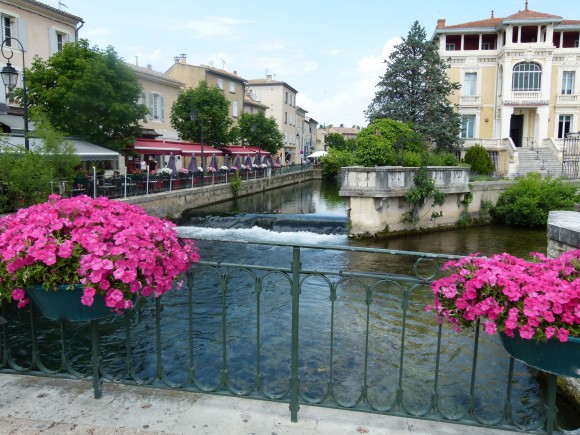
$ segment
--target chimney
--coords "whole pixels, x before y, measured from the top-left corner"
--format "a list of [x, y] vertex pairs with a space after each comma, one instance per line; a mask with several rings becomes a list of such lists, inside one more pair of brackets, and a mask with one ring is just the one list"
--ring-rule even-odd
[[175, 56], [174, 58], [174, 62], [177, 63], [179, 63], [179, 58], [180, 60], [179, 56]]
[[436, 28], [444, 28], [446, 25], [446, 19], [438, 19]]
[[148, 70], [152, 70], [152, 64], [147, 64], [147, 68]]
[[186, 62], [186, 54], [182, 54], [184, 53], [180, 54], [180, 63], [181, 63], [185, 64]]
[[267, 74], [266, 76], [266, 80], [270, 80], [270, 81], [272, 80], [272, 76], [271, 74]]
[[234, 70], [233, 73], [235, 75], [237, 75], [237, 71]]

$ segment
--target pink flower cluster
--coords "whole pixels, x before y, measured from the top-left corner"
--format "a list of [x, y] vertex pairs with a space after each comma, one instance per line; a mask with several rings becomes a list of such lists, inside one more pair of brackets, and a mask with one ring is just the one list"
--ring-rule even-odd
[[62, 284], [81, 284], [85, 286], [82, 303], [91, 307], [96, 293], [104, 296], [106, 305], [116, 312], [131, 308], [138, 296], [159, 296], [173, 288], [174, 279], [189, 269], [190, 263], [200, 259], [192, 241], [181, 241], [177, 238], [173, 223], [147, 215], [142, 208], [102, 197], [95, 199], [85, 196], [64, 199], [52, 194], [48, 201], [19, 211], [15, 214], [0, 219], [0, 299], [16, 299], [20, 308], [28, 303], [25, 288], [40, 284], [47, 289], [56, 290], [56, 286]]
[[530, 262], [504, 253], [487, 258], [472, 256], [449, 262], [443, 266], [443, 270], [450, 270], [450, 275], [433, 282], [434, 305], [426, 308], [436, 312], [440, 320], [448, 321], [455, 330], [473, 326], [477, 319], [481, 321], [486, 332], [492, 334], [501, 331], [512, 337], [516, 332], [524, 339], [550, 339], [554, 337], [561, 341], [567, 341], [569, 335], [580, 336], [580, 278], [580, 249], [564, 253], [556, 259], [549, 259], [538, 253], [531, 254], [535, 260]]

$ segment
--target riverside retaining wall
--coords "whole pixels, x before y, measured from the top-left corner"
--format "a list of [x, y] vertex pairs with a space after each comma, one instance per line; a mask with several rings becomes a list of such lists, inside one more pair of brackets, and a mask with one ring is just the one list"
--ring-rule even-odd
[[[214, 203], [230, 200], [236, 197], [230, 183], [226, 183], [160, 193], [119, 199], [125, 202], [143, 207], [149, 215], [163, 218], [167, 217], [178, 218], [184, 210], [200, 207]], [[314, 169], [269, 177], [245, 180], [241, 184], [236, 196], [241, 197], [306, 181], [321, 178], [321, 170]]]

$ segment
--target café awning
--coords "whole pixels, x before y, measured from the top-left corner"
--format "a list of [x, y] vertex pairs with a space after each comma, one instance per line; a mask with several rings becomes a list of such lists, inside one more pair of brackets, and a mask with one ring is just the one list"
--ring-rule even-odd
[[[197, 143], [176, 141], [145, 139], [137, 139], [132, 146], [126, 150], [133, 150], [141, 154], [156, 155], [169, 155], [172, 153], [175, 155], [187, 155], [192, 153], [201, 154], [201, 144]], [[210, 154], [222, 155], [221, 151], [208, 145], [204, 144], [203, 149], [205, 155], [212, 155]]]
[[[103, 161], [105, 160], [118, 161], [120, 154], [117, 152], [111, 150], [79, 139], [68, 138], [64, 140], [73, 145], [74, 148], [81, 161]], [[5, 149], [5, 147], [12, 145], [24, 146], [24, 136], [15, 136], [5, 135], [0, 142], [0, 149]], [[32, 149], [42, 146], [42, 139], [36, 138], [30, 138], [29, 141], [31, 150]]]

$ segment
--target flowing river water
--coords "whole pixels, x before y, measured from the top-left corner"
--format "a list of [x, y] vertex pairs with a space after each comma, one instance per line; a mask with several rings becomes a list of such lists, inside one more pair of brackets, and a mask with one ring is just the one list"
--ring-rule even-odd
[[[288, 266], [291, 257], [282, 249], [227, 243], [242, 240], [253, 241], [339, 245], [458, 255], [477, 253], [483, 255], [504, 252], [528, 258], [530, 252], [546, 252], [547, 238], [545, 229], [537, 230], [489, 226], [407, 235], [380, 240], [351, 240], [346, 236], [347, 202], [338, 195], [338, 187], [335, 183], [312, 181], [255, 195], [191, 210], [183, 214], [179, 223], [181, 232], [198, 240], [203, 260]], [[318, 290], [313, 282], [314, 292], [302, 292], [301, 327], [307, 337], [302, 340], [303, 349], [314, 348], [307, 354], [311, 361], [311, 371], [305, 366], [301, 372], [301, 386], [311, 398], [325, 395], [325, 352], [317, 356], [316, 348], [321, 345], [314, 332], [326, 327], [322, 319], [328, 318], [328, 289], [322, 284]], [[389, 297], [375, 297], [376, 310], [370, 314], [374, 337], [381, 346], [373, 357], [380, 372], [373, 375], [376, 390], [368, 393], [379, 402], [395, 395], [396, 376], [390, 378], [383, 368], [398, 366], [397, 352], [389, 348], [389, 335], [395, 335], [400, 318]], [[505, 371], [506, 354], [496, 337], [481, 336], [480, 354], [485, 360], [478, 367], [478, 400], [494, 402], [495, 392], [505, 388], [500, 372]], [[385, 256], [369, 252], [336, 252], [319, 250], [307, 253], [301, 260], [304, 269], [324, 265], [326, 269], [345, 270], [353, 269], [377, 272], [386, 270]], [[339, 369], [354, 370], [358, 363], [356, 355], [364, 352], [360, 342], [362, 324], [366, 311], [365, 298], [354, 293], [341, 296], [351, 308], [346, 324], [334, 325], [348, 365]], [[469, 371], [472, 355], [456, 333], [451, 339], [446, 362], [450, 371], [444, 390], [451, 402], [465, 403], [468, 395]], [[416, 382], [406, 382], [407, 392], [415, 396], [412, 403], [427, 407], [432, 385], [420, 385], [426, 373], [434, 369], [429, 359], [428, 340], [415, 342], [409, 337], [410, 358], [416, 363], [409, 371], [409, 378], [418, 374]], [[513, 407], [524, 423], [539, 416], [526, 405], [538, 404], [543, 393], [541, 382], [523, 365], [517, 362], [514, 389], [523, 401]], [[240, 360], [251, 360], [254, 349], [244, 349], [244, 344], [251, 341], [242, 331], [231, 342], [233, 355]], [[409, 274], [413, 263], [401, 257], [388, 257], [388, 269], [394, 273]], [[416, 317], [409, 324], [418, 330], [436, 327], [432, 314], [415, 313]], [[559, 398], [560, 418], [570, 427], [578, 427], [572, 416], [577, 413]], [[245, 309], [240, 307], [236, 323], [229, 330], [244, 331], [252, 322], [251, 315], [244, 316]], [[289, 320], [289, 315], [277, 312], [269, 327], [276, 329]], [[342, 386], [345, 391], [356, 391], [360, 384], [358, 379]], [[208, 288], [200, 294], [218, 304], [218, 297]], [[415, 301], [422, 308], [429, 300], [429, 291]], [[503, 402], [499, 401], [490, 407], [501, 413]], [[282, 306], [290, 306], [288, 297], [276, 302]], [[277, 338], [282, 342], [290, 338], [281, 331]], [[215, 373], [206, 375], [207, 379], [218, 379], [217, 367]], [[206, 326], [211, 330], [211, 316], [208, 315]], [[241, 304], [240, 300], [232, 300], [227, 303]], [[211, 307], [205, 306], [206, 313], [211, 313]]]

